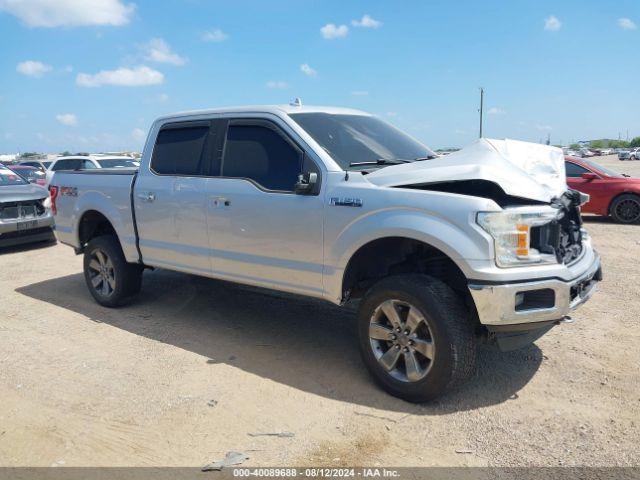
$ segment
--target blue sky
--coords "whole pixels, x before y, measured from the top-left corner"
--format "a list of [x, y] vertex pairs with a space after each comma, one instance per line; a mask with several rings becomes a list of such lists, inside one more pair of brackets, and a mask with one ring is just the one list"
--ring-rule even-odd
[[307, 104], [349, 106], [379, 114], [432, 147], [463, 146], [477, 138], [479, 85], [486, 89], [485, 136], [540, 141], [550, 134], [553, 144], [589, 138], [640, 136], [640, 4], [637, 0], [595, 1], [582, 0], [534, 1], [284, 0], [165, 0], [0, 0], [0, 152], [34, 151], [97, 151], [141, 148], [146, 130], [155, 117], [169, 112], [231, 105], [285, 103], [297, 95]]

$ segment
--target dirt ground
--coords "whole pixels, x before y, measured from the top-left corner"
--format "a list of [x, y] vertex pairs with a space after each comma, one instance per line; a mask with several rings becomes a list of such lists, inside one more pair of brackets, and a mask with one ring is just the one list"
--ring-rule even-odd
[[[131, 305], [113, 311], [96, 305], [84, 285], [80, 258], [64, 245], [25, 247], [0, 253], [0, 466], [202, 466], [233, 450], [249, 454], [248, 466], [387, 465], [400, 466], [465, 465], [518, 466], [547, 465], [627, 466], [640, 464], [640, 307], [638, 282], [640, 267], [640, 225], [620, 226], [599, 218], [587, 218], [587, 227], [603, 259], [605, 279], [595, 297], [574, 315], [575, 323], [559, 326], [525, 350], [507, 353], [483, 346], [474, 378], [462, 388], [433, 404], [413, 405], [391, 397], [374, 386], [358, 357], [352, 313], [320, 302], [165, 271], [145, 272], [143, 294]], [[610, 157], [600, 162], [640, 177], [640, 162], [622, 162]], [[291, 431], [293, 437], [251, 435]]]

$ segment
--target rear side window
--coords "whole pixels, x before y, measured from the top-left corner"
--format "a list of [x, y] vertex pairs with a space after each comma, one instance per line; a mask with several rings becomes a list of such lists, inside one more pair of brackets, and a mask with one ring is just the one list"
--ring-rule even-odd
[[278, 191], [292, 191], [301, 171], [301, 153], [295, 148], [277, 132], [270, 128], [252, 125], [230, 125], [228, 129], [222, 166], [222, 176], [245, 178], [250, 179], [266, 189]]
[[59, 160], [55, 163], [51, 169], [52, 171], [67, 170], [77, 170], [83, 168], [85, 162], [81, 159], [67, 159], [63, 160]]
[[88, 160], [83, 160], [81, 168], [84, 169], [93, 169], [97, 168], [95, 164], [92, 161]]
[[581, 177], [582, 174], [585, 173], [589, 172], [589, 170], [571, 162], [565, 162], [566, 174], [567, 177]]
[[153, 171], [159, 174], [170, 175], [185, 175], [190, 176], [203, 174], [203, 168], [206, 156], [206, 149], [209, 127], [203, 125], [193, 126], [176, 127], [163, 129], [159, 132], [154, 149], [151, 164]]

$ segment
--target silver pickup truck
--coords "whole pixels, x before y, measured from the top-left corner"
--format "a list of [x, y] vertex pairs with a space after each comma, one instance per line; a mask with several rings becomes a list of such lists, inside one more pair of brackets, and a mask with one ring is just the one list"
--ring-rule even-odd
[[428, 148], [375, 116], [349, 109], [291, 106], [230, 108], [178, 114], [158, 118], [151, 127], [138, 171], [99, 169], [82, 172], [55, 172], [50, 187], [57, 239], [84, 254], [84, 273], [88, 289], [98, 303], [110, 307], [120, 305], [139, 291], [144, 268], [162, 268], [320, 298], [341, 305], [351, 300], [358, 306], [357, 321], [362, 359], [374, 378], [387, 392], [413, 402], [432, 399], [464, 380], [473, 370], [478, 341], [495, 343], [504, 350], [522, 347], [537, 339], [592, 295], [601, 275], [600, 261], [581, 222], [580, 205], [588, 198], [566, 187], [563, 154], [558, 148], [516, 141], [483, 139], [442, 159]]

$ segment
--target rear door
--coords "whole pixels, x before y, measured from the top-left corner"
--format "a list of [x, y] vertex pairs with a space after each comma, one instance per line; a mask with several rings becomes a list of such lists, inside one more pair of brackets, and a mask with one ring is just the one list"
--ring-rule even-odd
[[209, 240], [212, 251], [213, 275], [231, 280], [312, 295], [322, 295], [323, 239], [323, 205], [320, 184], [311, 195], [298, 195], [293, 192], [298, 175], [304, 171], [321, 172], [283, 125], [263, 119], [229, 119], [223, 144], [218, 148], [219, 160], [214, 160], [215, 167], [220, 169], [220, 176], [209, 179], [207, 184]]
[[211, 269], [209, 252], [206, 207], [206, 185], [211, 148], [210, 133], [210, 121], [181, 122], [165, 124], [158, 133], [148, 170], [139, 176], [135, 186], [134, 201], [141, 253], [146, 264], [193, 273], [209, 274]]

